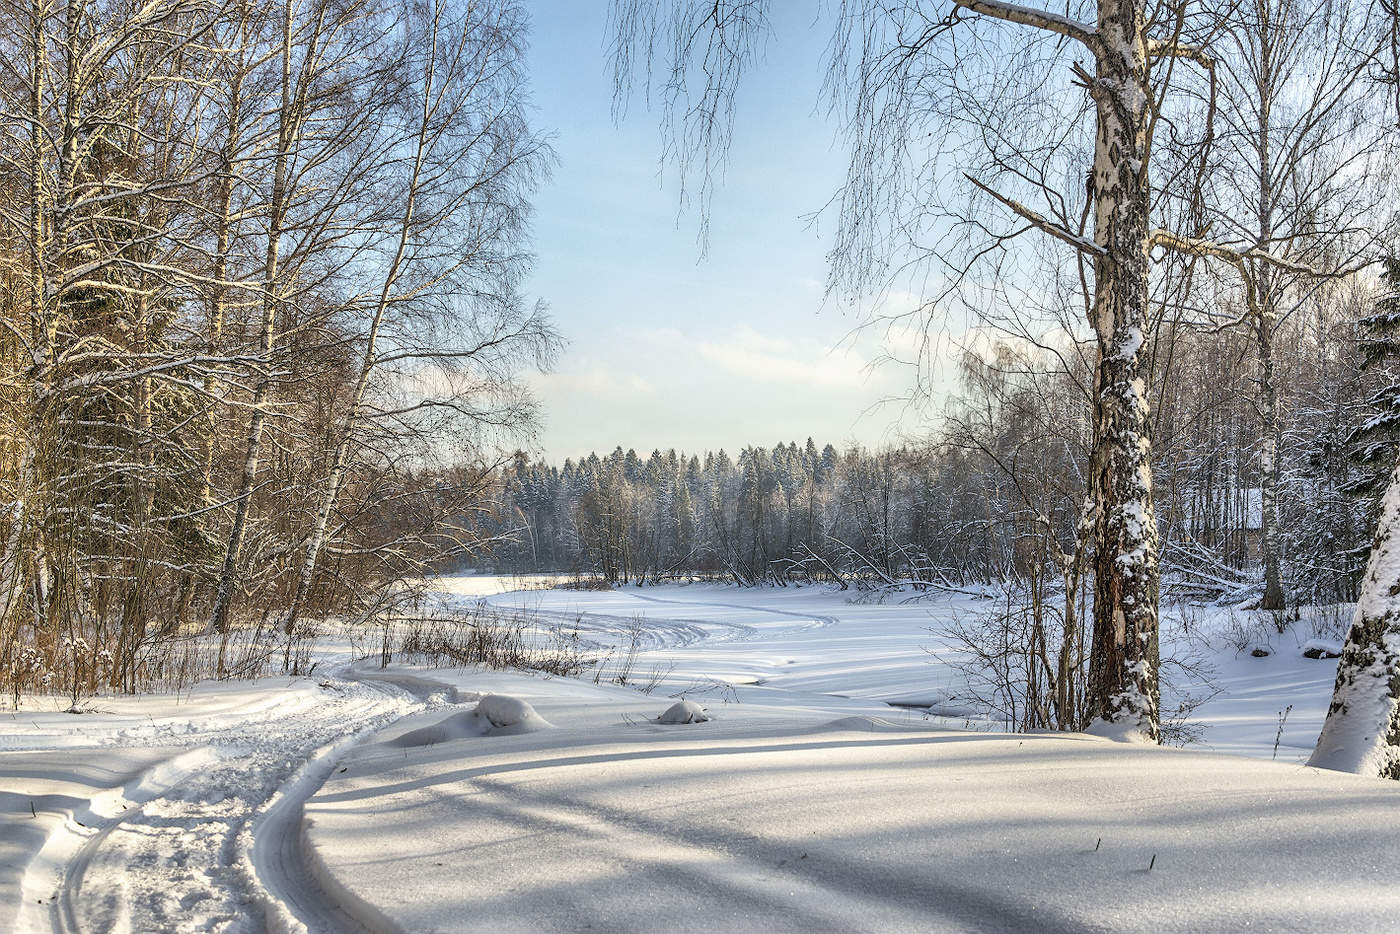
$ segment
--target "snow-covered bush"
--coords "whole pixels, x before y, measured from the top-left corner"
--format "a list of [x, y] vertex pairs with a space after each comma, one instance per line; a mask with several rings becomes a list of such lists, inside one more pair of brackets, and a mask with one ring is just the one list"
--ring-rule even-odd
[[1251, 612], [1232, 609], [1226, 613], [1222, 625], [1216, 630], [1214, 637], [1218, 644], [1231, 648], [1238, 654], [1248, 653], [1260, 645], [1270, 645], [1270, 625]]
[[414, 617], [404, 622], [398, 654], [401, 659], [423, 664], [470, 666], [479, 665], [494, 669], [516, 669], [535, 670], [566, 676], [578, 674], [589, 664], [577, 632], [544, 625], [526, 614], [501, 612], [480, 601], [465, 612]]

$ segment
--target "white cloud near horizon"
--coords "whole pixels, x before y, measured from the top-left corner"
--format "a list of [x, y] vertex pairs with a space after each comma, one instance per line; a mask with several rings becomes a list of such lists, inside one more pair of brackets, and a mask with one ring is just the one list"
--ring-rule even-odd
[[556, 371], [534, 380], [544, 414], [540, 453], [553, 462], [619, 446], [645, 451], [674, 448], [695, 452], [813, 438], [819, 443], [882, 445], [902, 431], [918, 430], [899, 401], [913, 386], [908, 368], [892, 364], [872, 366], [883, 351], [876, 331], [849, 335], [849, 327], [832, 320], [824, 333], [793, 336], [746, 324], [725, 328], [616, 328], [574, 336]]
[[704, 358], [727, 372], [755, 382], [792, 384], [808, 388], [823, 387], [863, 390], [872, 382], [872, 375], [868, 370], [869, 361], [852, 347], [832, 346], [808, 337], [793, 339], [764, 335], [745, 324], [721, 340], [703, 340], [695, 343], [696, 350]]

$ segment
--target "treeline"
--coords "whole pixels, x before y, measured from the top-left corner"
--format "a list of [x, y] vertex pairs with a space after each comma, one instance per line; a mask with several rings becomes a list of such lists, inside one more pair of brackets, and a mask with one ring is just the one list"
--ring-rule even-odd
[[[514, 442], [534, 410], [516, 374], [550, 355], [555, 338], [543, 313], [518, 293], [528, 262], [528, 198], [552, 157], [526, 120], [523, 12], [512, 1], [398, 3], [385, 0], [160, 0], [148, 3], [39, 0], [4, 4], [0, 89], [0, 615], [0, 682], [15, 693], [59, 682], [76, 693], [105, 682], [131, 691], [159, 676], [174, 639], [249, 629], [247, 662], [255, 668], [273, 642], [291, 663], [304, 618], [329, 612], [367, 616], [402, 598], [425, 569], [471, 545], [470, 518], [492, 483], [498, 441]], [[215, 669], [189, 674], [226, 674], [236, 666], [221, 646]]]
[[[623, 584], [702, 574], [746, 583], [820, 579], [861, 587], [967, 587], [1050, 577], [1061, 590], [1066, 560], [1082, 568], [1093, 555], [1083, 522], [1089, 452], [1088, 361], [1023, 342], [1000, 338], [961, 356], [961, 388], [928, 437], [882, 451], [805, 441], [698, 454], [621, 450], [551, 465], [519, 454], [499, 478], [501, 507], [492, 518], [491, 532], [505, 536], [494, 555], [499, 569], [576, 572]], [[1261, 455], [1267, 434], [1258, 410], [1257, 366], [1247, 331], [1204, 332], [1186, 321], [1166, 321], [1158, 335], [1153, 376], [1154, 488], [1167, 589], [1184, 596], [1262, 601], [1266, 536]], [[1369, 399], [1384, 378], [1381, 369], [1364, 369], [1359, 320], [1370, 312], [1369, 293], [1355, 289], [1328, 293], [1289, 321], [1279, 340], [1282, 428], [1278, 442], [1278, 529], [1282, 580], [1289, 601], [1352, 600], [1376, 518], [1374, 479], [1384, 477], [1386, 456], [1357, 431], [1377, 414]]]

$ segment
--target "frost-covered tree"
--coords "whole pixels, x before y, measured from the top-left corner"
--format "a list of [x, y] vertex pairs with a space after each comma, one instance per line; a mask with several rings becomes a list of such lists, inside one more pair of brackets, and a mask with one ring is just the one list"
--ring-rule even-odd
[[[79, 639], [92, 650], [85, 677], [132, 691], [173, 659], [170, 639], [191, 637], [198, 619], [247, 634], [271, 615], [387, 613], [436, 562], [481, 544], [482, 497], [496, 478], [500, 448], [523, 437], [533, 410], [515, 375], [549, 356], [553, 335], [538, 309], [515, 294], [529, 260], [524, 216], [547, 150], [524, 121], [523, 10], [510, 0], [471, 4], [312, 0], [259, 5], [245, 0], [12, 0], [1, 4], [0, 64], [0, 504], [0, 682], [17, 656], [54, 660]], [[256, 667], [270, 656], [261, 648], [247, 657]]]
[[[442, 0], [428, 6], [411, 8], [396, 23], [396, 106], [386, 116], [391, 128], [384, 147], [396, 157], [378, 177], [398, 205], [398, 217], [389, 220], [361, 259], [360, 274], [369, 287], [348, 302], [360, 332], [360, 353], [354, 383], [335, 426], [335, 442], [283, 628], [290, 635], [311, 590], [340, 492], [367, 421], [393, 419], [407, 427], [414, 416], [443, 406], [478, 424], [525, 424], [532, 413], [528, 397], [509, 375], [519, 366], [546, 362], [552, 333], [540, 306], [530, 307], [516, 292], [529, 258], [523, 247], [529, 210], [528, 196], [548, 163], [548, 147], [530, 130], [524, 113], [523, 12], [510, 3], [490, 2], [457, 9]], [[469, 379], [478, 389], [469, 406], [436, 391], [417, 392], [402, 405], [387, 405], [373, 393], [386, 368], [417, 379], [424, 370], [446, 385]], [[448, 348], [433, 337], [445, 332], [457, 336]]]
[[[1400, 462], [1398, 458], [1382, 499], [1380, 516], [1357, 603], [1339, 663], [1334, 692], [1317, 746], [1308, 763], [1314, 766], [1400, 780]], [[1375, 313], [1365, 323], [1370, 333], [1366, 351], [1373, 357], [1393, 355], [1400, 347], [1400, 293], [1391, 290], [1379, 300]], [[1376, 397], [1377, 412], [1364, 428], [1371, 433], [1400, 425], [1400, 383], [1391, 383]], [[1400, 263], [1393, 258], [1387, 262], [1386, 279], [1392, 290], [1400, 285]]]
[[1373, 262], [1376, 241], [1386, 234], [1385, 178], [1390, 160], [1386, 150], [1390, 130], [1366, 73], [1382, 44], [1369, 5], [1329, 1], [1260, 0], [1219, 12], [1212, 46], [1215, 82], [1203, 93], [1216, 95], [1214, 166], [1201, 189], [1188, 189], [1179, 195], [1198, 203], [1217, 247], [1208, 254], [1228, 261], [1232, 283], [1224, 287], [1224, 300], [1205, 309], [1216, 328], [1244, 324], [1254, 339], [1257, 367], [1255, 399], [1260, 424], [1258, 484], [1264, 590], [1260, 607], [1276, 611], [1285, 605], [1280, 507], [1282, 416], [1278, 342], [1283, 326], [1331, 280], [1345, 277]]
[[[941, 240], [943, 231], [925, 229], [930, 217], [951, 218], [964, 237], [960, 249], [940, 242], [922, 253], [952, 286], [940, 295], [920, 295], [920, 311], [944, 314], [950, 301], [974, 303], [961, 289], [975, 266], [1025, 229], [1037, 229], [1073, 250], [1085, 285], [1087, 322], [1095, 334], [1097, 363], [1093, 384], [1094, 438], [1089, 485], [1095, 505], [1095, 619], [1091, 699], [1097, 716], [1112, 732], [1158, 737], [1157, 611], [1160, 574], [1143, 354], [1148, 340], [1150, 250], [1181, 248], [1186, 239], [1153, 227], [1150, 171], [1154, 138], [1173, 70], [1184, 62], [1207, 63], [1202, 49], [1184, 40], [1186, 8], [1149, 9], [1145, 0], [1097, 0], [1059, 12], [995, 0], [956, 0], [937, 14], [920, 3], [852, 2], [838, 7], [829, 84], [845, 119], [852, 150], [833, 262], [832, 283], [859, 296], [888, 287], [890, 265], [904, 269], [912, 240]], [[732, 122], [736, 86], [769, 26], [768, 4], [757, 0], [726, 2], [620, 0], [615, 4], [617, 83], [624, 91], [638, 62], [662, 75], [667, 151], [699, 179], [703, 202]], [[1073, 201], [1059, 194], [1050, 176], [1060, 142], [1093, 124], [1087, 191]], [[993, 177], [965, 180], [1024, 227], [989, 235], [984, 218], [939, 201], [958, 175], [983, 168]], [[1048, 198], [1049, 208], [1036, 210], [993, 186], [1004, 181]], [[1089, 116], [1080, 97], [1054, 100], [1045, 89], [1076, 93], [1050, 78], [1068, 74], [1088, 95]], [[1046, 145], [1043, 123], [1048, 119], [1056, 127]], [[1026, 138], [1025, 126], [1035, 126], [1039, 143]]]

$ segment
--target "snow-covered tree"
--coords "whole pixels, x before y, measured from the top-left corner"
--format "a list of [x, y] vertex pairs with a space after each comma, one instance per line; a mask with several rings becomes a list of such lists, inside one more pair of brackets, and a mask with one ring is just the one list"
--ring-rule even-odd
[[[1319, 767], [1400, 780], [1400, 459], [1397, 460], [1382, 498], [1379, 520], [1353, 617], [1339, 662], [1333, 697], [1310, 764]], [[1365, 323], [1370, 333], [1366, 348], [1373, 358], [1393, 354], [1400, 349], [1400, 293], [1391, 290], [1378, 301], [1375, 313]], [[1400, 425], [1400, 383], [1392, 382], [1376, 398], [1377, 412], [1364, 428], [1372, 433]], [[1400, 285], [1400, 263], [1392, 257], [1387, 263], [1387, 282], [1393, 289]]]

